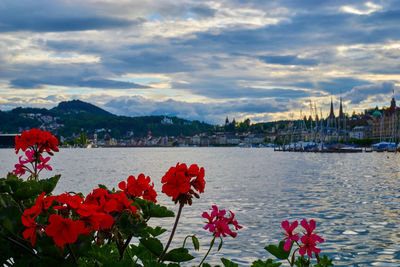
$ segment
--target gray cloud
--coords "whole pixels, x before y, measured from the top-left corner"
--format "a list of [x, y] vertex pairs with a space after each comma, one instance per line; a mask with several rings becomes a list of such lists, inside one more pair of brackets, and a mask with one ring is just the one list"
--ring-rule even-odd
[[176, 116], [187, 119], [204, 121], [212, 123], [221, 123], [228, 114], [231, 117], [237, 117], [245, 115], [252, 115], [268, 113], [271, 114], [288, 110], [288, 107], [281, 106], [270, 100], [255, 100], [251, 101], [243, 100], [237, 100], [218, 103], [200, 103], [198, 102], [192, 103], [181, 101], [177, 101], [170, 99], [161, 102], [148, 99], [141, 97], [132, 97], [128, 98], [116, 98], [111, 100], [104, 105], [104, 108], [111, 112], [121, 115], [137, 116], [154, 115], [161, 115]]
[[[202, 120], [213, 120], [231, 112], [250, 114], [260, 114], [269, 107], [279, 112], [298, 107], [305, 99], [323, 97], [342, 93], [355, 105], [367, 100], [372, 101], [378, 100], [377, 93], [390, 91], [394, 83], [381, 83], [394, 77], [385, 75], [399, 73], [398, 49], [390, 49], [390, 44], [400, 42], [400, 4], [395, 1], [378, 1], [383, 8], [368, 15], [358, 15], [341, 12], [340, 6], [348, 4], [365, 11], [365, 1], [357, 0], [346, 3], [340, 0], [325, 1], [311, 0], [300, 1], [282, 0], [226, 0], [216, 9], [216, 2], [176, 1], [160, 1], [152, 0], [133, 3], [123, 1], [112, 3], [87, 1], [80, 3], [75, 1], [29, 0], [14, 1], [4, 0], [0, 2], [0, 48], [3, 52], [0, 56], [0, 81], [8, 92], [25, 92], [17, 89], [33, 89], [51, 85], [70, 87], [86, 87], [94, 89], [111, 90], [151, 89], [157, 95], [159, 89], [145, 87], [139, 84], [113, 79], [126, 74], [162, 74], [169, 83], [164, 89], [170, 90], [186, 98], [188, 93], [224, 103], [220, 105], [196, 103], [192, 104], [171, 100], [159, 103], [151, 100], [130, 99], [131, 103], [126, 104], [118, 97], [115, 103], [109, 100], [110, 105], [115, 111], [132, 115], [141, 113], [130, 108], [128, 104], [135, 104], [147, 114], [147, 108], [153, 112], [178, 114]], [[74, 63], [63, 58], [78, 55], [77, 61], [87, 55], [99, 59], [90, 63]], [[80, 93], [75, 89], [68, 94], [80, 98]], [[275, 24], [262, 24], [269, 19], [278, 19]], [[28, 55], [28, 60], [17, 60], [20, 55]], [[31, 60], [37, 52], [41, 56], [40, 60]], [[379, 84], [375, 80], [374, 74], [379, 74]], [[336, 73], [340, 73], [341, 77], [331, 78]], [[276, 109], [280, 104], [286, 109]], [[86, 31], [84, 35], [75, 31]], [[359, 77], [370, 77], [367, 81]], [[42, 101], [54, 101], [50, 98]]]
[[74, 77], [63, 76], [59, 77], [45, 77], [42, 79], [36, 79], [22, 78], [11, 80], [11, 85], [13, 88], [30, 89], [34, 89], [43, 87], [43, 85], [73, 86], [80, 87], [98, 88], [109, 89], [140, 89], [149, 88], [149, 87], [130, 82], [125, 82], [112, 80], [102, 79], [93, 79], [81, 80]]
[[399, 88], [395, 86], [396, 85], [392, 82], [383, 82], [383, 83], [361, 86], [357, 86], [355, 87], [345, 95], [345, 98], [350, 101], [351, 104], [359, 104], [367, 99], [372, 96], [383, 95], [390, 95], [390, 92], [391, 94], [393, 90], [398, 90]]
[[294, 55], [287, 55], [285, 56], [260, 56], [259, 59], [269, 64], [289, 65], [298, 65], [313, 66], [318, 64], [318, 60], [312, 59], [300, 58]]
[[30, 31], [37, 32], [58, 32], [69, 31], [98, 30], [119, 27], [125, 27], [142, 23], [143, 19], [132, 20], [117, 18], [96, 14], [91, 10], [79, 5], [71, 5], [64, 1], [57, 1], [43, 0], [39, 1], [29, 0], [20, 1], [4, 0], [0, 4], [0, 32]]
[[370, 84], [370, 82], [363, 80], [347, 77], [342, 77], [344, 78], [339, 78], [331, 79], [326, 81], [312, 82], [302, 82], [293, 84], [293, 86], [296, 86], [306, 88], [311, 88], [321, 90], [330, 94], [336, 95], [337, 94], [345, 93], [352, 90], [355, 87], [360, 86], [364, 86]]

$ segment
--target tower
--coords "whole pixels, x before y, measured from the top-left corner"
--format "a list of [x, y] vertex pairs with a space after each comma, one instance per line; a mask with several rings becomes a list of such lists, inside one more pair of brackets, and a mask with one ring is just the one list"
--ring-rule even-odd
[[338, 123], [338, 127], [339, 129], [343, 129], [345, 128], [344, 126], [345, 120], [345, 116], [343, 112], [342, 102], [342, 98], [340, 96], [340, 103], [339, 112]]
[[333, 106], [333, 102], [331, 97], [330, 113], [328, 117], [327, 118], [327, 126], [330, 127], [335, 127], [335, 116]]

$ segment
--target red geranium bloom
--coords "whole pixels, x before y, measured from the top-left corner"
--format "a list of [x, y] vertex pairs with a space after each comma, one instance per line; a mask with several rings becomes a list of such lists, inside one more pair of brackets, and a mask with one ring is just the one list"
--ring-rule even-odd
[[118, 193], [111, 194], [110, 193], [108, 197], [109, 199], [105, 205], [104, 208], [105, 211], [110, 212], [115, 211], [119, 212], [121, 211], [128, 210], [135, 214], [136, 214], [136, 207], [131, 205], [134, 201], [128, 201], [127, 197], [123, 192], [119, 191]]
[[215, 235], [213, 236], [219, 237], [222, 235], [224, 238], [228, 235], [235, 237], [237, 236], [237, 233], [232, 231], [229, 227], [230, 224], [232, 224], [236, 231], [244, 227], [240, 226], [236, 220], [234, 220], [234, 216], [235, 216], [233, 212], [229, 211], [230, 215], [230, 217], [225, 217], [227, 211], [223, 210], [219, 210], [217, 206], [213, 204], [210, 215], [206, 212], [202, 213], [202, 217], [208, 219], [208, 221], [204, 229], [207, 230], [207, 229]]
[[[88, 229], [85, 228], [85, 222], [78, 220], [79, 221], [74, 221], [68, 218], [66, 219], [56, 214], [52, 214], [49, 218], [50, 224], [46, 227], [45, 231], [47, 235], [52, 236], [54, 241], [57, 246], [62, 247], [66, 244], [75, 242], [80, 234], [88, 233]], [[89, 231], [90, 233], [90, 228]]]
[[37, 217], [41, 212], [46, 210], [49, 209], [53, 201], [56, 197], [57, 196], [49, 196], [45, 197], [45, 192], [41, 192], [43, 193], [36, 199], [35, 204], [35, 205], [30, 208], [25, 210], [24, 212], [24, 216], [27, 216], [34, 215], [33, 218]]
[[151, 183], [151, 180], [149, 176], [145, 177], [145, 175], [144, 174], [140, 174], [137, 179], [133, 176], [132, 175], [128, 177], [127, 182], [123, 181], [118, 184], [119, 188], [125, 192], [129, 197], [142, 197], [147, 200], [151, 201], [155, 203], [157, 202], [156, 198], [157, 194], [155, 190], [154, 189], [154, 183]]
[[293, 232], [297, 227], [299, 222], [295, 221], [290, 225], [289, 221], [285, 220], [284, 222], [283, 220], [281, 224], [286, 233], [281, 232], [288, 237], [286, 237], [284, 240], [286, 240], [285, 244], [283, 248], [287, 251], [290, 249], [292, 239], [294, 241], [298, 241], [300, 238], [298, 234], [293, 234]]
[[81, 196], [77, 195], [71, 195], [68, 193], [64, 193], [56, 197], [56, 201], [62, 204], [66, 204], [68, 206], [55, 206], [54, 209], [77, 209], [81, 204], [83, 200], [83, 199]]
[[108, 194], [107, 190], [101, 188], [97, 188], [92, 191], [92, 193], [88, 194], [85, 199], [84, 204], [91, 204], [96, 205], [102, 207], [104, 206], [106, 202], [106, 197], [110, 194]]
[[114, 222], [114, 217], [109, 214], [103, 212], [99, 212], [99, 206], [95, 205], [91, 205], [81, 204], [77, 210], [77, 213], [82, 217], [80, 217], [82, 221], [84, 221], [91, 226], [94, 230], [98, 231], [100, 228], [104, 229], [108, 229], [112, 226]]
[[181, 194], [183, 197], [185, 194], [187, 199], [189, 199], [189, 204], [191, 204], [191, 195], [198, 197], [200, 197], [191, 189], [192, 185], [194, 189], [200, 193], [203, 193], [205, 184], [204, 175], [204, 168], [199, 169], [199, 167], [195, 164], [191, 165], [188, 169], [185, 163], [179, 164], [178, 162], [175, 167], [171, 167], [168, 171], [162, 178], [161, 182], [163, 183], [162, 192], [171, 197], [175, 202]]
[[36, 146], [36, 147], [41, 154], [45, 150], [48, 152], [53, 151], [57, 152], [60, 150], [57, 148], [58, 142], [57, 138], [53, 136], [50, 132], [44, 131], [39, 130], [41, 129], [32, 129], [24, 132], [19, 137], [18, 134], [15, 138], [15, 144], [16, 142], [15, 149], [17, 154], [20, 148], [23, 151], [30, 147], [32, 148]]
[[32, 218], [25, 216], [21, 216], [21, 220], [23, 225], [27, 227], [29, 227], [23, 232], [23, 236], [26, 240], [30, 239], [32, 247], [33, 246], [34, 246], [37, 234], [37, 230], [42, 228], [41, 227], [41, 226], [36, 223]]

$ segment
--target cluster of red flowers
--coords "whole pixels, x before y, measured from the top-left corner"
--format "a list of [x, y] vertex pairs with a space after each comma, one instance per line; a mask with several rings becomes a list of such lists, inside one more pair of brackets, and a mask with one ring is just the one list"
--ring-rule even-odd
[[316, 244], [324, 242], [324, 239], [319, 236], [313, 232], [316, 227], [316, 223], [313, 219], [308, 223], [306, 219], [303, 219], [300, 223], [306, 232], [303, 232], [303, 236], [299, 237], [298, 233], [294, 234], [293, 231], [298, 227], [298, 223], [299, 222], [295, 221], [291, 224], [286, 220], [281, 223], [282, 226], [286, 233], [282, 233], [287, 237], [283, 240], [286, 240], [284, 247], [284, 249], [288, 251], [291, 246], [291, 242], [294, 241], [297, 243], [299, 239], [300, 239], [302, 244], [299, 244], [300, 247], [299, 252], [301, 256], [307, 254], [311, 259], [313, 252], [317, 254], [321, 252], [321, 249], [315, 247], [318, 245]]
[[192, 189], [193, 188], [200, 193], [204, 192], [205, 183], [204, 177], [205, 173], [203, 167], [199, 168], [197, 164], [193, 164], [188, 168], [185, 163], [179, 164], [178, 162], [175, 167], [171, 167], [163, 177], [161, 181], [163, 184], [162, 188], [162, 192], [171, 197], [175, 202], [180, 201], [191, 204], [191, 200], [192, 196], [199, 198], [199, 195]]
[[53, 136], [49, 131], [43, 131], [39, 129], [32, 129], [28, 131], [24, 131], [19, 137], [18, 134], [15, 138], [15, 149], [17, 154], [20, 148], [23, 152], [30, 147], [31, 148], [37, 147], [40, 154], [44, 151], [49, 152], [53, 151], [57, 152], [60, 150], [57, 148], [58, 142], [57, 138]]
[[[33, 247], [37, 235], [37, 231], [44, 232], [49, 236], [52, 236], [54, 241], [57, 246], [61, 247], [69, 243], [74, 243], [80, 234], [87, 235], [93, 231], [108, 230], [113, 226], [116, 214], [120, 212], [127, 211], [136, 214], [136, 207], [132, 205], [133, 201], [128, 199], [125, 193], [121, 191], [114, 193], [109, 193], [106, 189], [97, 188], [84, 199], [79, 195], [73, 195], [66, 193], [56, 196], [45, 196], [44, 191], [36, 200], [35, 205], [25, 211], [21, 219], [24, 226], [29, 227], [22, 233], [25, 239], [29, 239]], [[46, 214], [51, 213], [48, 225], [41, 225], [37, 223], [35, 219], [43, 212]]]
[[220, 237], [221, 235], [225, 237], [228, 235], [235, 237], [237, 236], [237, 233], [232, 231], [229, 227], [230, 224], [234, 226], [235, 230], [238, 230], [242, 228], [234, 218], [235, 216], [233, 212], [229, 211], [228, 212], [230, 213], [230, 217], [225, 217], [226, 213], [226, 210], [219, 210], [217, 206], [213, 204], [210, 215], [206, 212], [202, 213], [202, 217], [208, 219], [208, 221], [204, 229], [207, 230], [207, 229], [215, 235], [213, 236]]
[[154, 183], [151, 183], [150, 177], [145, 177], [145, 175], [144, 174], [140, 174], [137, 179], [133, 176], [129, 176], [127, 180], [127, 184], [125, 181], [120, 182], [118, 186], [122, 190], [131, 198], [133, 199], [136, 197], [143, 197], [143, 199], [151, 201], [155, 203], [157, 202], [156, 198], [157, 194], [155, 190], [154, 189]]
[[[37, 129], [32, 129], [28, 131], [24, 131], [19, 137], [18, 134], [15, 138], [15, 150], [17, 154], [20, 149], [25, 152], [25, 158], [19, 157], [19, 163], [15, 164], [15, 168], [13, 171], [14, 174], [21, 176], [25, 174], [26, 172], [30, 173], [30, 177], [27, 179], [38, 179], [38, 174], [44, 169], [48, 170], [52, 170], [51, 166], [47, 164], [51, 157], [43, 157], [42, 155], [45, 151], [49, 154], [53, 156], [52, 151], [56, 152], [60, 150], [57, 148], [58, 142], [57, 138], [53, 136], [50, 132], [44, 131]], [[28, 163], [32, 165], [30, 169], [27, 165]]]

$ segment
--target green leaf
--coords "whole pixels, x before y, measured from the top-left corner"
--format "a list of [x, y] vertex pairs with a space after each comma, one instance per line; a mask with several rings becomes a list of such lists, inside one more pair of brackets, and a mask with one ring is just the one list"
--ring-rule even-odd
[[40, 195], [41, 192], [42, 194], [42, 189], [37, 181], [27, 181], [21, 183], [12, 195], [17, 200], [24, 200]]
[[43, 179], [39, 180], [39, 184], [42, 192], [39, 193], [46, 192], [46, 194], [50, 194], [53, 191], [61, 177], [61, 175], [56, 175], [52, 177], [47, 179]]
[[221, 258], [221, 260], [224, 266], [227, 267], [238, 267], [239, 265], [225, 258]]
[[221, 241], [218, 247], [218, 251], [220, 251], [222, 247], [223, 243], [222, 237], [221, 239], [220, 237]]
[[285, 242], [286, 241], [281, 241], [278, 247], [274, 245], [270, 245], [264, 248], [265, 249], [274, 256], [279, 259], [288, 259], [288, 258], [290, 254], [291, 248], [287, 251], [283, 249]]
[[98, 187], [102, 189], [104, 189], [108, 191], [109, 191], [107, 187], [106, 186], [102, 184], [98, 184]]
[[314, 266], [317, 267], [325, 267], [334, 266], [333, 262], [332, 264], [333, 259], [329, 258], [327, 255], [323, 255], [322, 259], [320, 256], [320, 261]]
[[189, 254], [188, 249], [184, 248], [177, 248], [170, 251], [164, 256], [163, 260], [167, 261], [178, 262], [182, 262], [189, 261], [196, 258]]
[[310, 263], [309, 260], [308, 260], [303, 256], [299, 256], [294, 263], [297, 267], [308, 267]]
[[213, 267], [211, 265], [207, 263], [203, 263], [202, 267]]
[[166, 231], [168, 230], [163, 228], [159, 226], [155, 227], [157, 228], [153, 228], [150, 226], [148, 226], [144, 229], [154, 237], [158, 236], [165, 232]]
[[266, 259], [268, 260], [264, 262], [261, 260], [254, 261], [251, 266], [252, 267], [278, 267], [283, 263], [276, 263], [271, 259]]
[[158, 257], [160, 256], [163, 250], [163, 246], [161, 242], [158, 239], [149, 237], [150, 238], [144, 238], [140, 239], [140, 243], [147, 249], [152, 253]]
[[169, 210], [165, 207], [159, 205], [147, 200], [139, 199], [141, 198], [136, 198], [134, 202], [137, 207], [142, 210], [144, 218], [148, 219], [152, 217], [160, 217], [158, 218], [167, 217], [173, 217], [175, 216], [173, 211]]
[[200, 247], [199, 242], [196, 236], [194, 235], [192, 236], [192, 240], [194, 247], [194, 249], [198, 251], [199, 249], [199, 245]]

